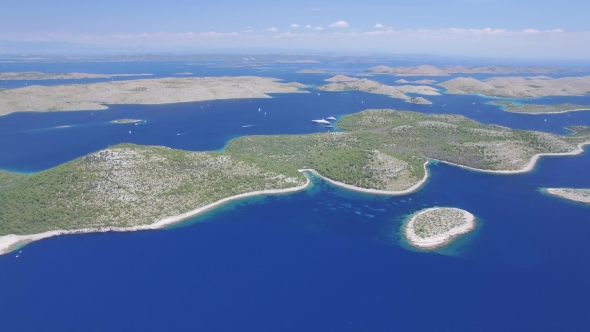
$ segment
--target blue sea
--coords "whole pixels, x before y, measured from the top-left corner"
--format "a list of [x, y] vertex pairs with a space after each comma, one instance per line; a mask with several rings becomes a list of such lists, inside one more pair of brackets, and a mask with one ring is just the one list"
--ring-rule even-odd
[[[583, 155], [542, 158], [532, 173], [505, 175], [479, 173], [439, 163], [429, 164], [430, 179], [421, 189], [409, 195], [394, 197], [370, 195], [347, 191], [315, 178], [310, 189], [292, 194], [258, 197], [236, 201], [164, 230], [60, 236], [25, 245], [16, 259], [17, 252], [0, 256], [0, 331], [473, 331], [590, 331], [590, 259], [590, 207], [544, 195], [538, 188], [549, 187], [590, 188], [590, 148]], [[109, 110], [47, 113], [15, 113], [0, 117], [0, 168], [23, 173], [39, 172], [113, 144], [128, 142], [199, 151], [222, 149], [230, 139], [245, 135], [303, 134], [327, 131], [323, 126], [312, 123], [311, 119], [355, 113], [368, 108], [389, 108], [429, 113], [460, 114], [480, 122], [566, 135], [565, 125], [590, 125], [590, 111], [545, 115], [513, 115], [487, 103], [494, 99], [472, 96], [425, 97], [435, 103], [431, 107], [360, 92], [318, 92], [310, 89], [308, 94], [276, 94], [270, 99], [243, 99], [163, 105], [109, 105]], [[215, 63], [160, 62], [156, 63], [0, 64], [2, 71], [38, 70], [47, 72], [152, 73], [161, 78], [187, 70], [195, 76], [256, 75], [318, 85], [332, 74], [296, 74], [297, 70], [313, 67], [354, 74], [375, 64], [275, 64], [260, 68], [227, 68]], [[399, 231], [408, 214], [432, 206], [451, 206], [468, 210], [477, 217], [477, 229], [437, 252], [423, 252], [410, 248]], [[545, 104], [567, 102], [590, 105], [590, 96], [517, 100]], [[72, 83], [67, 80], [3, 82], [0, 87]], [[132, 118], [145, 120], [145, 124], [110, 124], [111, 119]], [[392, 84], [397, 78], [383, 75], [370, 78]], [[105, 81], [96, 79], [75, 82]]]

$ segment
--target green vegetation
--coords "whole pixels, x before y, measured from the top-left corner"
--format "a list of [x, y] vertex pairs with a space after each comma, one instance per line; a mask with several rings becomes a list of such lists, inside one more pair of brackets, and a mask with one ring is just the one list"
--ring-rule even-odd
[[559, 113], [563, 113], [573, 111], [590, 110], [590, 106], [585, 105], [567, 104], [546, 105], [526, 104], [520, 104], [504, 101], [496, 101], [489, 104], [500, 106], [507, 112], [527, 114], [542, 114]]
[[435, 208], [423, 212], [417, 215], [413, 225], [413, 232], [419, 237], [424, 239], [444, 234], [455, 228], [468, 225], [468, 220], [465, 215], [466, 211], [455, 208]]
[[4, 172], [0, 173], [0, 236], [8, 234], [29, 234], [58, 229], [76, 229], [88, 227], [124, 227], [149, 224], [166, 217], [181, 214], [230, 196], [254, 191], [297, 187], [305, 183], [305, 177], [297, 170], [309, 167], [331, 179], [359, 187], [393, 191], [407, 189], [425, 177], [423, 165], [427, 157], [478, 168], [493, 170], [509, 170], [520, 169], [537, 153], [573, 151], [576, 144], [588, 140], [589, 127], [571, 127], [577, 133], [567, 136], [525, 131], [517, 131], [495, 125], [483, 125], [463, 117], [454, 115], [434, 115], [386, 110], [368, 110], [343, 117], [337, 125], [346, 131], [306, 135], [246, 136], [232, 140], [223, 152], [189, 152], [162, 147], [121, 144], [82, 157], [49, 170], [31, 175], [16, 175]]

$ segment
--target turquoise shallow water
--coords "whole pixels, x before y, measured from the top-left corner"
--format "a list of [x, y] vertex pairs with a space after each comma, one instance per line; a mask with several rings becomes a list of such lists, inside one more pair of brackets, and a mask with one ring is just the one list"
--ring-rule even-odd
[[[428, 165], [432, 175], [425, 186], [413, 194], [396, 197], [374, 196], [347, 191], [315, 179], [313, 187], [295, 194], [252, 198], [234, 202], [166, 230], [129, 233], [89, 234], [51, 238], [25, 246], [17, 259], [14, 254], [0, 256], [0, 283], [4, 300], [0, 301], [0, 326], [4, 329], [24, 330], [87, 331], [121, 330], [288, 331], [314, 330], [489, 331], [584, 331], [590, 322], [588, 317], [590, 264], [585, 253], [590, 252], [590, 207], [540, 194], [538, 187], [590, 187], [588, 147], [580, 156], [542, 158], [533, 172], [516, 175], [497, 175], [474, 172], [443, 164]], [[326, 130], [311, 123], [309, 119], [356, 112], [366, 108], [406, 108], [428, 112], [457, 112], [484, 122], [561, 133], [565, 124], [590, 124], [590, 112], [554, 115], [543, 118], [503, 113], [479, 97], [436, 97], [434, 108], [408, 104], [388, 98], [360, 93], [311, 94], [303, 95], [280, 95], [273, 99], [224, 101], [156, 106], [112, 106], [108, 111], [35, 114], [14, 114], [0, 118], [0, 168], [27, 171], [39, 171], [112, 144], [123, 142], [164, 145], [191, 150], [220, 149], [232, 137], [248, 134], [308, 133]], [[406, 215], [431, 206], [454, 206], [468, 210], [477, 216], [478, 230], [436, 253], [424, 253], [409, 249], [400, 236], [399, 229]], [[111, 125], [109, 120], [126, 117], [146, 119], [147, 125]], [[268, 111], [266, 117], [258, 114], [258, 107]]]

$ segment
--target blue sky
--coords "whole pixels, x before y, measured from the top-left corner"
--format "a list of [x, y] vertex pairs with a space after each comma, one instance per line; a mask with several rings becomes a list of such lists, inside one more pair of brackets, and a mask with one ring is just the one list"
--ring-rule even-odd
[[184, 50], [242, 48], [258, 49], [359, 52], [427, 53], [449, 55], [470, 55], [590, 58], [590, 25], [586, 16], [590, 10], [590, 1], [570, 0], [551, 1], [545, 0], [429, 0], [367, 1], [306, 0], [294, 1], [260, 0], [240, 1], [224, 0], [206, 1], [171, 0], [159, 2], [132, 0], [75, 1], [19, 0], [2, 4], [3, 14], [0, 20], [0, 41], [50, 41], [97, 45], [122, 49], [142, 47], [157, 50]]

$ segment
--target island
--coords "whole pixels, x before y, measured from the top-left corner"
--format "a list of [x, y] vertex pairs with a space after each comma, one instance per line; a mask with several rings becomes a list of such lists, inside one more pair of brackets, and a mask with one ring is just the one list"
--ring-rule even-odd
[[415, 97], [408, 99], [407, 102], [414, 104], [429, 105], [433, 103], [429, 101], [424, 98], [420, 97]]
[[298, 83], [281, 83], [278, 79], [252, 76], [243, 76], [239, 77], [166, 78], [118, 81], [87, 84], [73, 84], [50, 86], [31, 86], [0, 91], [0, 115], [23, 111], [37, 111], [100, 110], [107, 109], [106, 104], [161, 104], [222, 99], [247, 98], [271, 98], [268, 93], [309, 93], [301, 89], [308, 86]]
[[423, 65], [411, 67], [400, 66], [394, 67], [390, 67], [381, 65], [367, 69], [366, 72], [380, 74], [394, 74], [397, 76], [448, 76], [452, 74], [458, 74], [462, 73], [467, 74], [556, 74], [570, 72], [587, 72], [588, 68], [563, 68], [549, 67], [527, 66], [499, 66], [495, 65], [487, 66], [454, 66], [440, 67], [429, 65]]
[[397, 83], [404, 84], [432, 84], [437, 82], [434, 80], [429, 79], [425, 79], [413, 81], [409, 81], [404, 79], [394, 81]]
[[304, 69], [296, 72], [296, 73], [311, 74], [320, 74], [327, 73], [327, 71], [326, 70], [318, 69]]
[[470, 212], [456, 208], [444, 208], [439, 207], [422, 210], [416, 213], [404, 224], [403, 233], [406, 239], [410, 245], [416, 248], [424, 250], [434, 250], [442, 247], [448, 244], [454, 239], [460, 236], [468, 233], [474, 230], [476, 226], [475, 218]]
[[352, 82], [357, 81], [360, 79], [353, 77], [351, 77], [343, 75], [337, 75], [335, 76], [327, 79], [324, 81], [331, 82], [338, 82], [336, 83], [343, 82]]
[[102, 78], [140, 76], [149, 76], [153, 74], [94, 74], [73, 72], [71, 73], [47, 73], [28, 71], [30, 72], [0, 72], [0, 80], [39, 80], [62, 79], [74, 79], [97, 78]]
[[546, 188], [541, 190], [550, 195], [577, 202], [588, 204], [590, 204], [590, 189], [585, 189], [563, 188]]
[[504, 111], [513, 113], [530, 114], [549, 114], [564, 113], [568, 112], [577, 111], [590, 110], [590, 106], [583, 105], [567, 104], [544, 105], [530, 104], [522, 104], [505, 101], [496, 101], [494, 102], [490, 102], [491, 105], [501, 106]]
[[546, 79], [515, 77], [495, 77], [482, 81], [472, 78], [459, 77], [439, 84], [438, 85], [447, 89], [446, 93], [451, 94], [477, 94], [494, 97], [517, 98], [522, 98], [548, 96], [567, 96], [582, 95], [590, 93], [590, 76], [582, 77], [566, 77], [554, 79]]
[[343, 91], [356, 90], [370, 93], [387, 95], [393, 98], [403, 99], [410, 102], [411, 98], [404, 94], [407, 93], [413, 93], [425, 95], [440, 95], [437, 89], [429, 86], [391, 86], [367, 79], [362, 79], [352, 82], [332, 83], [317, 87], [316, 90], [327, 91]]
[[388, 110], [366, 110], [359, 113], [344, 116], [336, 124], [343, 132], [327, 132], [303, 135], [245, 136], [231, 140], [222, 152], [195, 152], [171, 149], [166, 147], [119, 144], [87, 155], [50, 169], [29, 175], [0, 172], [0, 252], [5, 253], [24, 243], [61, 234], [114, 231], [130, 231], [161, 228], [188, 218], [231, 200], [256, 195], [278, 194], [306, 189], [310, 176], [319, 176], [339, 186], [380, 195], [402, 195], [418, 190], [428, 177], [427, 164], [430, 159], [480, 171], [503, 173], [514, 173], [530, 171], [541, 154], [570, 155], [582, 152], [581, 145], [589, 143], [590, 127], [570, 127], [574, 134], [563, 136], [540, 132], [516, 130], [494, 125], [484, 125], [459, 115], [433, 114]]
[[109, 121], [114, 124], [125, 124], [136, 123], [143, 122], [143, 120], [135, 119], [117, 119], [115, 120]]

